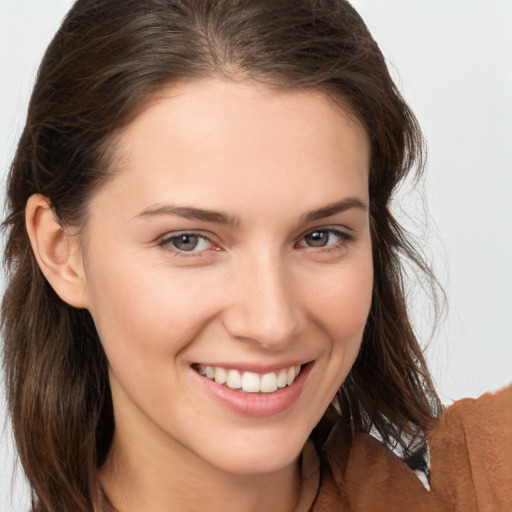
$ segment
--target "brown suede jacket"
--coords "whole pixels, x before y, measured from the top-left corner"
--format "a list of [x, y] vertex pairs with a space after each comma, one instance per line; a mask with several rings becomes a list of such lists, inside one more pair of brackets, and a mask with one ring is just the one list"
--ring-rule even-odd
[[431, 463], [429, 483], [430, 491], [425, 488], [416, 475], [403, 461], [370, 436], [366, 435], [357, 436], [349, 446], [339, 440], [339, 449], [331, 451], [328, 465], [324, 464], [321, 471], [321, 482], [311, 512], [424, 512], [512, 512], [512, 387], [508, 387], [495, 394], [486, 394], [478, 399], [465, 399], [457, 402], [445, 411], [437, 427], [429, 436]]

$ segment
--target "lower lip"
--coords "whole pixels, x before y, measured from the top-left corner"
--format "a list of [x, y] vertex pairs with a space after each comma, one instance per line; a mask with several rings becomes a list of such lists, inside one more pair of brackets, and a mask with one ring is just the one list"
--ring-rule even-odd
[[201, 375], [192, 369], [202, 383], [208, 393], [215, 399], [231, 410], [242, 415], [257, 417], [270, 416], [278, 414], [288, 409], [297, 402], [303, 390], [304, 384], [312, 368], [314, 363], [309, 363], [302, 367], [299, 375], [292, 384], [276, 391], [272, 393], [247, 393], [240, 390], [235, 390], [223, 385], [219, 385], [213, 380]]

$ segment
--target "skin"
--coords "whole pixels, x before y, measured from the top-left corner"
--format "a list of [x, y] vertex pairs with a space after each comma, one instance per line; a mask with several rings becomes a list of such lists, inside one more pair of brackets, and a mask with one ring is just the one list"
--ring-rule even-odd
[[[282, 511], [295, 510], [299, 492], [298, 457], [310, 433], [323, 414], [356, 359], [371, 301], [373, 273], [368, 208], [369, 142], [359, 123], [318, 91], [275, 92], [253, 83], [206, 79], [163, 90], [120, 135], [115, 176], [92, 197], [80, 247], [68, 238], [65, 250], [53, 249], [63, 263], [67, 253], [76, 274], [75, 294], [60, 294], [69, 302], [90, 310], [110, 363], [116, 428], [112, 450], [98, 477], [119, 512], [134, 510]], [[311, 368], [299, 398], [281, 413], [255, 417], [233, 411], [208, 394], [193, 364], [285, 366], [291, 362], [310, 362]], [[170, 214], [169, 205], [224, 212], [233, 222], [221, 223]], [[203, 235], [194, 251], [180, 251], [172, 237], [182, 232]], [[42, 198], [32, 206], [35, 232], [50, 223]], [[306, 214], [349, 199], [349, 208], [306, 219]], [[324, 236], [325, 246], [311, 246], [312, 237], [304, 236], [316, 231]]]

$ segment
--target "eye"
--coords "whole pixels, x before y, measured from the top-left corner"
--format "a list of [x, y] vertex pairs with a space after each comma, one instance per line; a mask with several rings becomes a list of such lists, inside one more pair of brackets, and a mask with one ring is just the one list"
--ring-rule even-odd
[[306, 234], [302, 238], [298, 243], [297, 246], [301, 247], [320, 248], [324, 248], [336, 246], [340, 246], [349, 241], [353, 240], [353, 237], [349, 234], [340, 230], [332, 228], [326, 228], [324, 229], [317, 229]]
[[158, 244], [163, 247], [174, 249], [180, 252], [187, 253], [196, 253], [213, 248], [212, 242], [205, 236], [195, 233], [180, 233], [163, 238]]

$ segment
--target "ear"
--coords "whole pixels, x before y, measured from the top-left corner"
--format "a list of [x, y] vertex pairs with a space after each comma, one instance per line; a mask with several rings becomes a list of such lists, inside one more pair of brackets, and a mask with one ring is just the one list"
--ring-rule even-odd
[[46, 197], [39, 194], [33, 194], [28, 200], [25, 213], [26, 227], [34, 255], [42, 272], [54, 290], [62, 300], [74, 307], [81, 308], [87, 308], [87, 298], [86, 279], [78, 236], [69, 234], [57, 220], [50, 206], [50, 201]]

